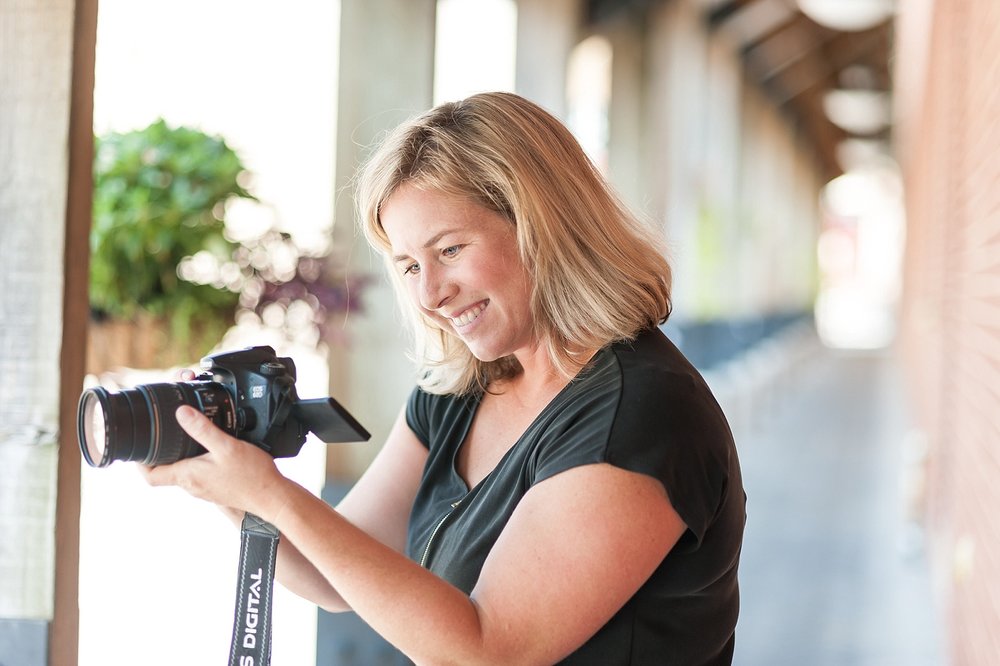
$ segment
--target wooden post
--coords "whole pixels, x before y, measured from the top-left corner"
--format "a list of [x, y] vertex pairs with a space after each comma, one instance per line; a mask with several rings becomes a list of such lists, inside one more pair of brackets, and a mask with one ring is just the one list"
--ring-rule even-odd
[[88, 317], [89, 233], [91, 224], [93, 141], [93, 100], [98, 0], [77, 0], [73, 30], [72, 73], [70, 96], [68, 185], [65, 228], [62, 339], [60, 363], [60, 426], [55, 527], [55, 567], [53, 616], [49, 638], [49, 663], [55, 666], [72, 666], [78, 663], [79, 616], [78, 603], [79, 578], [80, 454], [76, 439], [75, 420], [76, 407], [83, 381]]

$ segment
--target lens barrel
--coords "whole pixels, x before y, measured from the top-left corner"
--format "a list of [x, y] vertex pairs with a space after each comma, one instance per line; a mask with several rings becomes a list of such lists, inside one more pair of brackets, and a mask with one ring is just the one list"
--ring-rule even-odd
[[115, 392], [99, 387], [86, 389], [79, 400], [77, 426], [81, 451], [86, 462], [93, 467], [106, 467], [116, 460], [138, 462], [148, 465], [163, 465], [204, 453], [205, 449], [185, 433], [176, 422], [175, 411], [180, 405], [190, 405], [200, 411], [227, 433], [235, 435], [237, 428], [236, 411], [232, 394], [219, 382], [197, 380], [188, 382], [146, 384]]

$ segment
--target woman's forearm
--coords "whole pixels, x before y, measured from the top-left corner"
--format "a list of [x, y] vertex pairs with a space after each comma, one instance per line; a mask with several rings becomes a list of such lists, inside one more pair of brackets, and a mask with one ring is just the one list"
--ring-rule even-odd
[[302, 487], [289, 481], [282, 506], [273, 517], [274, 523], [300, 550], [299, 556], [308, 558], [347, 604], [378, 633], [418, 663], [443, 663], [472, 664], [485, 655], [479, 615], [468, 595], [434, 575], [405, 556], [366, 534]]
[[[342, 598], [312, 563], [307, 560], [289, 539], [283, 535], [279, 542], [276, 563], [275, 579], [284, 587], [298, 596], [314, 603], [325, 610], [332, 612], [343, 612], [351, 609]], [[219, 507], [222, 512], [237, 528], [241, 529], [244, 513], [229, 507]]]

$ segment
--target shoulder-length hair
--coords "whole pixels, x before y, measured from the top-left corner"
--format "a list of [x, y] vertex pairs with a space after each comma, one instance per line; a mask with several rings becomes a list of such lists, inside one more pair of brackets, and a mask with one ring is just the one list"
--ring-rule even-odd
[[357, 175], [356, 200], [360, 223], [369, 242], [384, 255], [400, 306], [412, 324], [421, 386], [428, 392], [461, 394], [486, 388], [491, 382], [516, 375], [521, 368], [512, 356], [489, 362], [478, 361], [457, 336], [422, 313], [407, 295], [398, 272], [392, 267], [390, 243], [379, 219], [381, 208], [402, 183], [472, 201], [504, 216], [514, 226], [521, 259], [535, 283], [529, 302], [536, 334], [545, 345], [555, 368], [570, 378], [582, 367], [580, 354], [633, 336], [666, 320], [671, 310], [671, 271], [658, 238], [621, 203], [567, 128], [541, 107], [515, 94], [496, 92], [475, 95], [460, 101], [442, 104], [400, 125], [385, 137]]

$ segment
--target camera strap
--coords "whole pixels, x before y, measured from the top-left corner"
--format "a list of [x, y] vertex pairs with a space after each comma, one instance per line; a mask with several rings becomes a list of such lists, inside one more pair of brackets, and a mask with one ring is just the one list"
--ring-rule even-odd
[[275, 526], [247, 512], [243, 520], [241, 532], [241, 547], [236, 604], [229, 666], [267, 666], [270, 662], [272, 593], [279, 533]]

